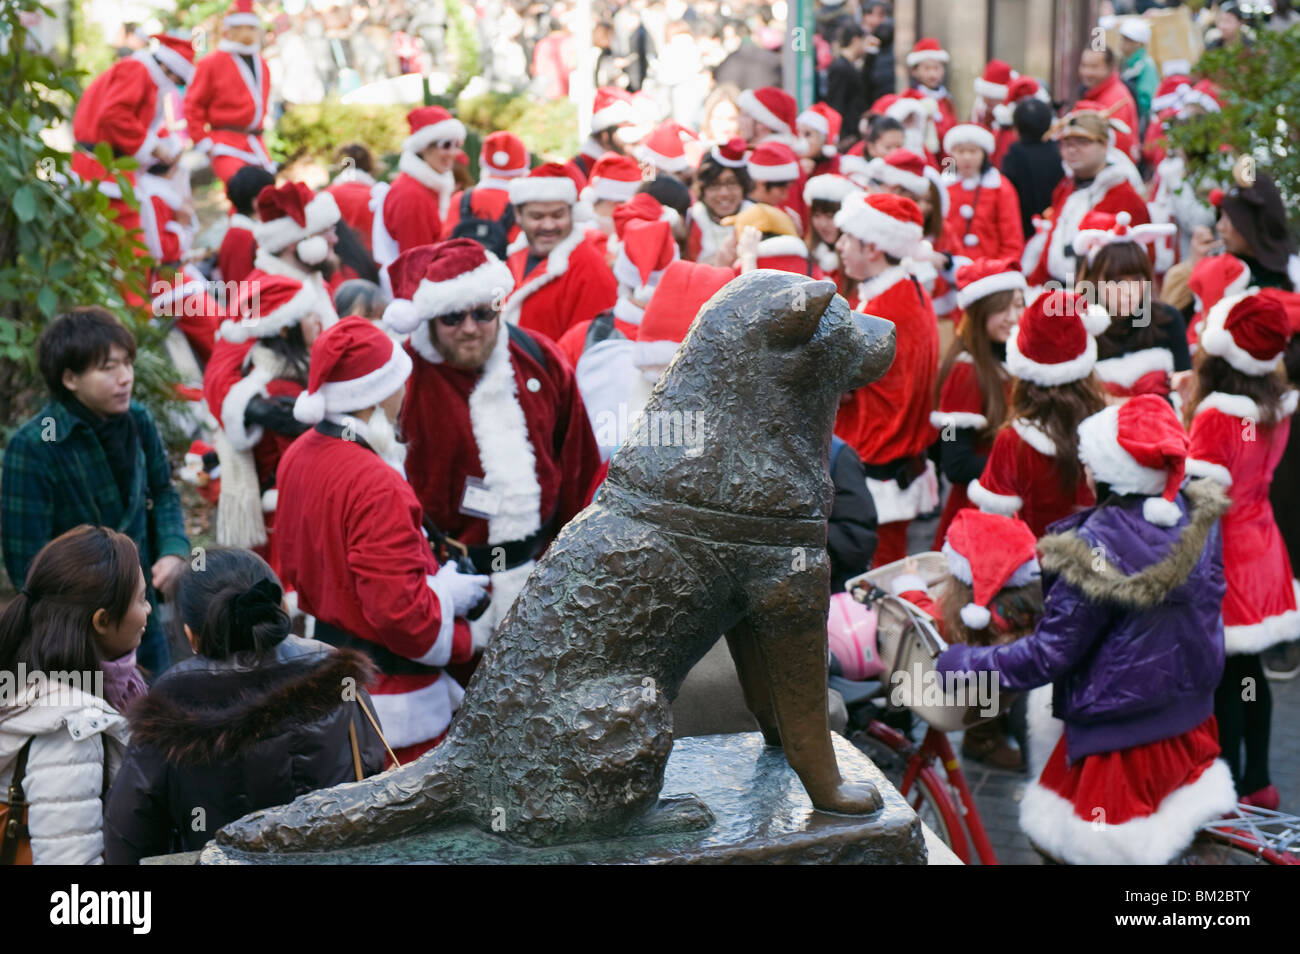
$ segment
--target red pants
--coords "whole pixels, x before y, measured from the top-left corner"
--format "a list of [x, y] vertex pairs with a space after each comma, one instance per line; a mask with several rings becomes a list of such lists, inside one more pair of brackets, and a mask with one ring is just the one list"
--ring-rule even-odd
[[[394, 749], [394, 753], [401, 765], [405, 766], [441, 743], [448, 733], [445, 731], [433, 739]], [[391, 756], [386, 762], [385, 769], [393, 767]]]
[[902, 559], [907, 556], [907, 532], [911, 521], [897, 521], [878, 525], [877, 529], [878, 543], [872, 567], [876, 568]]

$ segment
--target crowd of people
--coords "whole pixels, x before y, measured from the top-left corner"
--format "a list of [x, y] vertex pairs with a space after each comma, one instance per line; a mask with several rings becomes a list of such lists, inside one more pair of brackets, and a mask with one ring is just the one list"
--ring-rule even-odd
[[[26, 794], [30, 860], [40, 863], [124, 862], [200, 845], [241, 814], [417, 758], [444, 739], [477, 661], [554, 536], [596, 497], [618, 447], [647, 437], [639, 414], [706, 301], [741, 272], [767, 267], [831, 282], [852, 308], [895, 324], [895, 360], [879, 380], [842, 396], [829, 463], [835, 489], [828, 544], [832, 586], [916, 551], [912, 522], [939, 517], [929, 548], [945, 552], [951, 575], [933, 596], [915, 573], [897, 575], [894, 591], [935, 615], [952, 646], [936, 663], [944, 673], [995, 672], [1009, 691], [1050, 686], [1051, 705], [1028, 695], [1029, 759], [996, 721], [967, 732], [965, 755], [1013, 770], [1035, 765], [1021, 824], [1043, 850], [1066, 862], [1167, 861], [1235, 801], [1278, 807], [1269, 768], [1270, 678], [1292, 678], [1299, 667], [1295, 508], [1273, 507], [1297, 470], [1289, 429], [1300, 379], [1300, 265], [1281, 194], [1265, 169], [1228, 160], [1220, 187], [1204, 195], [1186, 183], [1186, 159], [1165, 140], [1170, 125], [1220, 107], [1221, 92], [1182, 62], [1151, 76], [1144, 19], [1121, 20], [1122, 48], [1079, 53], [1080, 95], [1065, 95], [995, 59], [975, 81], [973, 114], [961, 118], [945, 85], [949, 53], [932, 37], [899, 52], [911, 82], [899, 93], [874, 62], [889, 51], [886, 3], [828, 7], [822, 25], [832, 38], [820, 99], [802, 111], [753, 55], [716, 64], [740, 80], [724, 117], [610, 82], [597, 88], [588, 137], [575, 157], [541, 162], [508, 130], [483, 139], [477, 183], [466, 181], [465, 125], [441, 105], [412, 108], [395, 178], [383, 183], [365, 143], [339, 143], [340, 175], [320, 191], [278, 175], [263, 142], [272, 80], [251, 0], [233, 0], [218, 47], [198, 60], [188, 38], [161, 34], [93, 80], [75, 109], [73, 173], [105, 190], [120, 221], [142, 236], [150, 300], [133, 303], [172, 326], [169, 348], [200, 422], [183, 473], [215, 509], [215, 547], [192, 547], [167, 451], [149, 412], [132, 398], [135, 338], [108, 310], [82, 302], [47, 326], [37, 349], [50, 400], [7, 444], [0, 497], [5, 566], [19, 594], [0, 618], [0, 672], [101, 673], [89, 688], [36, 680], [0, 712], [0, 788]], [[197, 269], [183, 150], [205, 153], [229, 200], [229, 220], [209, 274]], [[92, 155], [100, 142], [141, 161], [129, 202]], [[180, 97], [185, 131], [166, 126], [161, 102]], [[1104, 838], [1092, 823], [1097, 806], [1108, 812]]]

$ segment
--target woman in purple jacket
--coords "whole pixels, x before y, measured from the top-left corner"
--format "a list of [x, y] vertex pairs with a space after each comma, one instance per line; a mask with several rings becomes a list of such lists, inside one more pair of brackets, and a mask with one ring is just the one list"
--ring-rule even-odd
[[1031, 783], [1021, 803], [1020, 826], [1042, 852], [1071, 864], [1164, 864], [1189, 846], [1199, 826], [1233, 809], [1236, 797], [1228, 767], [1220, 758], [1213, 695], [1225, 663], [1221, 605], [1225, 589], [1218, 519], [1229, 504], [1219, 487], [1206, 479], [1182, 484], [1188, 439], [1168, 402], [1147, 394], [1089, 417], [1079, 425], [1080, 455], [1100, 503], [1054, 524], [1039, 544], [1046, 609], [1033, 637], [994, 647], [952, 646], [936, 662], [941, 673], [993, 673], [1003, 691], [1029, 690], [1052, 682], [1052, 712], [1065, 726], [1037, 781]]

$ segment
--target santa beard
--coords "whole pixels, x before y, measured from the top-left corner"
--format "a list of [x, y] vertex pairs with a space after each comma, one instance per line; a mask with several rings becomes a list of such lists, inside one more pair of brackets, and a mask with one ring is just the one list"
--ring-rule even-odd
[[406, 444], [399, 440], [396, 430], [382, 407], [376, 407], [366, 425], [366, 439], [370, 446], [386, 463], [403, 473], [407, 450]]

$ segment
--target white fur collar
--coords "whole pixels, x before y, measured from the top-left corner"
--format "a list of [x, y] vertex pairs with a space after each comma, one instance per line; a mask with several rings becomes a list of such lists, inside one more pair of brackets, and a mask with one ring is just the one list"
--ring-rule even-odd
[[[1212, 409], [1229, 416], [1257, 421], [1261, 418], [1260, 410], [1256, 402], [1246, 396], [1213, 391], [1205, 397], [1197, 407], [1194, 415], [1198, 416], [1206, 410]], [[1295, 412], [1300, 395], [1300, 391], [1292, 389], [1283, 394], [1281, 409], [1284, 416], [1291, 416]]]
[[218, 49], [223, 52], [231, 54], [255, 56], [260, 54], [261, 50], [260, 43], [246, 44], [240, 44], [228, 39], [224, 39], [219, 42]]
[[175, 86], [162, 70], [159, 63], [148, 50], [141, 49], [134, 52], [130, 57], [145, 67], [156, 87], [161, 91], [172, 91], [177, 90]]
[[963, 189], [973, 192], [978, 187], [994, 190], [999, 189], [1001, 182], [1001, 175], [996, 167], [990, 166], [981, 176], [959, 180]]
[[337, 184], [360, 183], [367, 186], [373, 186], [376, 181], [372, 175], [356, 167], [348, 167], [341, 171], [335, 178], [332, 184]]
[[1012, 427], [1020, 438], [1033, 449], [1046, 456], [1055, 456], [1056, 448], [1054, 443], [1051, 439], [1036, 423], [1023, 419], [1017, 418], [1012, 421]]
[[1094, 367], [1099, 377], [1105, 382], [1115, 384], [1125, 388], [1132, 387], [1138, 379], [1152, 372], [1161, 371], [1171, 375], [1174, 370], [1173, 355], [1167, 348], [1153, 347], [1098, 361]]
[[612, 310], [614, 317], [628, 324], [640, 325], [644, 314], [644, 308], [638, 306], [628, 298], [620, 296], [617, 300]]
[[251, 218], [240, 213], [233, 213], [228, 220], [228, 228], [239, 228], [247, 230], [251, 232], [256, 224]]
[[139, 172], [137, 176], [137, 191], [148, 197], [156, 197], [161, 199], [168, 208], [175, 210], [180, 208], [184, 200], [182, 195], [173, 182], [165, 177], [153, 175], [145, 172]]
[[322, 321], [323, 329], [332, 326], [339, 318], [334, 308], [331, 295], [321, 274], [298, 267], [259, 247], [255, 254], [254, 264], [255, 268], [267, 273], [296, 279], [308, 287], [314, 288], [318, 304], [318, 315]]
[[594, 160], [601, 158], [607, 150], [598, 142], [593, 137], [589, 137], [583, 144], [580, 150], [580, 154]]
[[534, 276], [518, 286], [506, 301], [502, 311], [502, 319], [517, 325], [524, 300], [530, 295], [545, 285], [565, 274], [568, 268], [570, 255], [584, 240], [585, 234], [581, 229], [575, 226], [567, 237], [560, 242], [548, 255], [544, 267], [536, 270]]
[[860, 286], [859, 297], [859, 308], [864, 307], [868, 302], [886, 292], [896, 284], [910, 277], [908, 271], [900, 264], [888, 268], [874, 277], [863, 281]]
[[917, 85], [916, 90], [929, 99], [938, 100], [949, 98], [949, 92], [943, 84], [936, 88], [932, 89], [923, 85]]
[[410, 152], [402, 151], [399, 161], [399, 170], [413, 178], [438, 196], [440, 218], [446, 219], [450, 197], [455, 190], [455, 180], [451, 172], [438, 173], [418, 156]]

